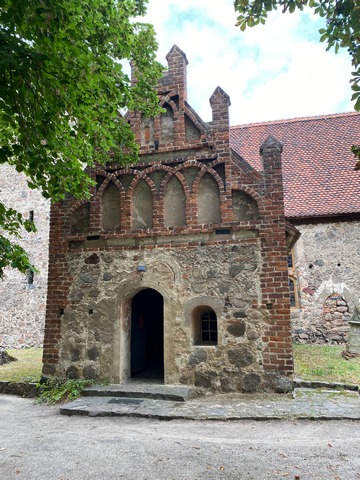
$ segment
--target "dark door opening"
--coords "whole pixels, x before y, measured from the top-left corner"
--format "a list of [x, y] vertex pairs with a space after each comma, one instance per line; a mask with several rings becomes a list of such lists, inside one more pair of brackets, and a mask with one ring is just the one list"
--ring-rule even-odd
[[163, 296], [153, 289], [147, 289], [141, 291], [135, 295], [132, 301], [131, 342], [131, 377], [163, 380], [164, 376], [164, 343], [163, 339], [164, 335], [163, 322]]

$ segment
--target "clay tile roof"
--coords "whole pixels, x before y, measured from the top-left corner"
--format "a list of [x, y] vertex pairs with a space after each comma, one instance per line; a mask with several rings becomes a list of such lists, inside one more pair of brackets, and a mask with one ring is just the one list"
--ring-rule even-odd
[[319, 217], [360, 213], [360, 171], [355, 172], [354, 168], [356, 161], [350, 150], [351, 145], [360, 143], [360, 112], [347, 113], [236, 126], [230, 127], [230, 137], [231, 147], [247, 161], [254, 169], [262, 170], [259, 147], [270, 134], [284, 145], [282, 156], [285, 197], [285, 214], [287, 218]]

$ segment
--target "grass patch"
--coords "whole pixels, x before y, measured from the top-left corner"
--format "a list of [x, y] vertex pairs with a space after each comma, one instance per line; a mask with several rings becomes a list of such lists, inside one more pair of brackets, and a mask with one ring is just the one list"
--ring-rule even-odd
[[[316, 380], [343, 383], [360, 384], [360, 357], [349, 360], [346, 360], [340, 355], [345, 346], [338, 346], [294, 345], [295, 375], [305, 380]], [[8, 349], [10, 355], [14, 356], [17, 360], [8, 364], [0, 365], [0, 381], [27, 382], [37, 382], [41, 379], [42, 361], [42, 348], [29, 348], [25, 349]], [[77, 386], [71, 385], [70, 390], [76, 390]]]
[[0, 381], [19, 382], [37, 382], [41, 379], [42, 363], [42, 356], [43, 348], [26, 348], [24, 349], [9, 349], [7, 350], [9, 354], [17, 359], [17, 361], [12, 361], [7, 364], [0, 365]]
[[293, 345], [295, 369], [295, 375], [304, 380], [317, 380], [329, 382], [335, 382], [358, 385], [360, 382], [360, 357], [349, 360], [345, 360], [340, 354], [345, 348], [345, 346], [335, 346], [297, 345]]
[[[43, 348], [32, 348], [22, 349], [8, 349], [7, 352], [18, 360], [6, 364], [0, 365], [0, 381], [17, 382], [30, 382], [39, 383], [42, 372], [42, 358]], [[38, 400], [45, 403], [54, 404], [67, 401], [71, 401], [81, 396], [83, 388], [87, 387], [95, 382], [91, 380], [68, 380], [64, 381], [54, 377], [49, 379], [46, 383], [40, 385], [39, 388]]]

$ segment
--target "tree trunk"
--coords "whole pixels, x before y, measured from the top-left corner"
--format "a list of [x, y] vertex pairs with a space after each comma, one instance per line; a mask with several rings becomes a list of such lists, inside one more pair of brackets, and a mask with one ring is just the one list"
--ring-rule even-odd
[[0, 365], [7, 364], [13, 361], [18, 360], [14, 357], [13, 357], [10, 355], [8, 353], [5, 349], [0, 348]]

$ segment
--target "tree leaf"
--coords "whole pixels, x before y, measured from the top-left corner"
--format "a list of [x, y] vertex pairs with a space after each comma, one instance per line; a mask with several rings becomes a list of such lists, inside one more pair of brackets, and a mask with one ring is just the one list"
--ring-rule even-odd
[[[125, 165], [129, 158], [137, 158], [138, 148], [127, 122], [116, 113], [125, 108], [155, 116], [159, 111], [156, 87], [163, 69], [156, 59], [157, 45], [153, 26], [137, 21], [146, 11], [144, 0], [126, 0], [118, 2], [111, 0], [47, 0], [40, 2], [26, 2], [18, 0], [3, 0], [0, 7], [0, 61], [1, 67], [0, 90], [0, 162], [14, 165], [17, 171], [27, 174], [29, 188], [39, 188], [45, 197], [57, 201], [67, 193], [78, 198], [88, 198], [92, 181], [84, 167], [93, 165], [94, 161], [106, 163], [112, 154]], [[22, 271], [29, 265], [21, 251], [5, 242], [14, 256], [13, 261], [1, 250], [0, 276], [5, 265], [12, 265]], [[31, 226], [8, 212], [3, 218], [2, 229], [12, 235], [24, 230], [31, 231]], [[138, 82], [134, 86], [122, 69], [121, 62], [131, 60], [137, 72]]]

